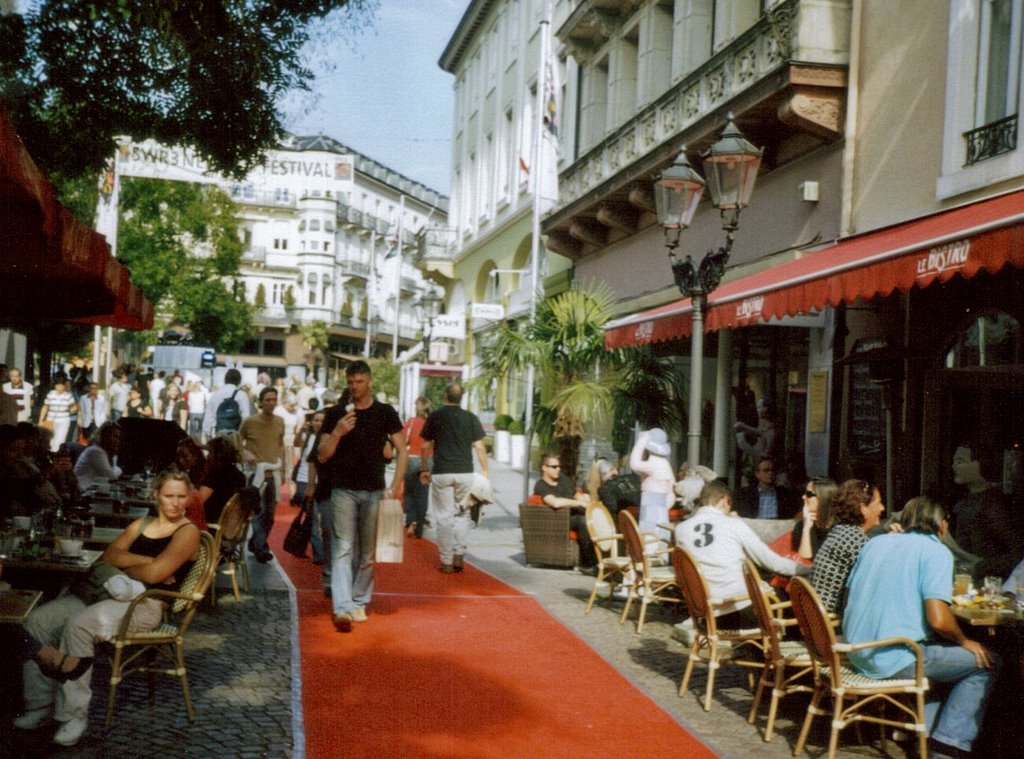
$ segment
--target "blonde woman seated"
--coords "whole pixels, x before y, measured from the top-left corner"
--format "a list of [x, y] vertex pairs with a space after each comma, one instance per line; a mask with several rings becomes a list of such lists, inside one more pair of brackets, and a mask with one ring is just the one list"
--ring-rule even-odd
[[[101, 559], [121, 569], [131, 578], [147, 585], [178, 591], [198, 555], [200, 530], [185, 517], [192, 489], [188, 475], [176, 470], [166, 470], [156, 477], [154, 487], [158, 509], [158, 516], [134, 520], [107, 548]], [[96, 641], [111, 640], [119, 627], [131, 601], [108, 599], [88, 605], [73, 593], [65, 592], [54, 600], [34, 610], [24, 625], [28, 634], [45, 646], [52, 646], [82, 660], [91, 659]], [[14, 723], [18, 729], [36, 729], [52, 716], [61, 724], [52, 741], [63, 746], [75, 745], [86, 731], [91, 691], [91, 666], [82, 677], [57, 684], [32, 660], [23, 669], [25, 711]], [[146, 599], [137, 606], [131, 622], [133, 630], [153, 630], [162, 621], [163, 603], [157, 599]]]

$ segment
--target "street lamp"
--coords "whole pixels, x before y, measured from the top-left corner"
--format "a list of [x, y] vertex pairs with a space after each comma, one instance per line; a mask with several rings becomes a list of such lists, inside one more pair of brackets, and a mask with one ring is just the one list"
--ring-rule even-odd
[[417, 309], [420, 313], [422, 322], [424, 326], [424, 349], [429, 361], [429, 354], [430, 342], [432, 335], [433, 323], [439, 312], [443, 297], [441, 294], [430, 288], [422, 294]]
[[[659, 223], [663, 227], [675, 282], [681, 293], [691, 298], [693, 310], [691, 344], [691, 376], [688, 421], [688, 461], [691, 465], [700, 463], [700, 430], [703, 365], [703, 320], [708, 296], [719, 284], [724, 273], [737, 228], [740, 211], [748, 205], [757, 176], [763, 152], [744, 138], [730, 113], [720, 138], [701, 156], [708, 179], [706, 183], [687, 161], [684, 145], [673, 164], [655, 181], [655, 201]], [[708, 251], [698, 265], [688, 254], [682, 261], [675, 256], [682, 230], [689, 227], [705, 188], [710, 190], [712, 203], [720, 212], [726, 237], [725, 245], [714, 251]]]

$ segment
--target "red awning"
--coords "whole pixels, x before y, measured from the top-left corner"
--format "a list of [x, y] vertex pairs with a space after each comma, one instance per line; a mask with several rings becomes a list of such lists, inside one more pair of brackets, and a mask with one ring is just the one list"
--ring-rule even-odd
[[53, 188], [29, 155], [8, 118], [4, 104], [0, 100], [0, 266], [5, 274], [0, 279], [0, 319], [19, 322], [29, 319], [76, 321], [137, 329], [152, 327], [152, 307], [130, 281], [130, 272], [122, 263], [111, 257], [104, 237], [80, 222], [58, 202]]
[[[772, 319], [818, 312], [827, 305], [834, 306], [947, 281], [956, 276], [971, 278], [980, 271], [995, 273], [1008, 264], [1024, 268], [1024, 191], [1017, 191], [841, 241], [761, 272], [723, 284], [711, 294], [705, 320], [707, 331], [752, 325]], [[614, 348], [680, 338], [689, 335], [692, 307], [688, 298], [612, 322], [606, 333], [606, 347]]]

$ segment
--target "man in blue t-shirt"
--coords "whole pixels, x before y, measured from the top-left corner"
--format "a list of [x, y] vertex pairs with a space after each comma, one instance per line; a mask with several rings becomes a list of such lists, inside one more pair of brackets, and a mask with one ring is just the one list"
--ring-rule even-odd
[[[421, 432], [421, 483], [431, 485], [431, 498], [436, 521], [441, 573], [462, 572], [471, 515], [466, 503], [472, 487], [474, 473], [473, 454], [475, 450], [484, 477], [488, 476], [488, 462], [482, 426], [475, 414], [461, 408], [463, 389], [459, 383], [452, 383], [445, 388], [445, 404], [428, 417]], [[427, 466], [433, 453], [433, 473]]]
[[[334, 625], [339, 632], [351, 632], [352, 623], [366, 621], [366, 608], [372, 596], [378, 508], [381, 497], [394, 498], [405, 474], [407, 457], [402, 424], [397, 413], [391, 406], [375, 400], [373, 396], [371, 370], [366, 361], [356, 360], [346, 366], [346, 377], [351, 403], [327, 408], [317, 452], [317, 475], [324, 487], [329, 487], [331, 495], [331, 591]], [[385, 441], [390, 441], [395, 453], [395, 470], [391, 485], [385, 486], [384, 472], [386, 464], [383, 453]], [[358, 545], [357, 569], [353, 577], [353, 549]]]
[[[931, 683], [926, 706], [926, 723], [930, 731], [933, 757], [957, 756], [970, 750], [979, 730], [994, 677], [994, 658], [985, 647], [964, 635], [950, 609], [954, 557], [940, 540], [949, 529], [944, 507], [924, 497], [913, 500], [904, 512], [903, 532], [875, 537], [864, 546], [848, 578], [849, 598], [842, 624], [846, 642], [851, 644], [902, 636], [918, 643], [924, 652], [924, 674]], [[850, 652], [850, 660], [861, 674], [876, 679], [912, 679], [915, 675], [916, 657], [906, 645], [893, 645]], [[937, 684], [952, 686], [943, 702], [938, 701]]]

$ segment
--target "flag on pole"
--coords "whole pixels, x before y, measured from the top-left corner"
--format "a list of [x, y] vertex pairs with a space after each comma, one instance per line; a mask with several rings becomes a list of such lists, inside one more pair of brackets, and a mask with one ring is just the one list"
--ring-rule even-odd
[[542, 113], [540, 133], [539, 171], [536, 180], [539, 184], [542, 212], [549, 210], [557, 203], [559, 195], [558, 179], [560, 107], [559, 101], [560, 91], [558, 63], [553, 52], [550, 22], [542, 25], [543, 41], [542, 97], [541, 101]]

